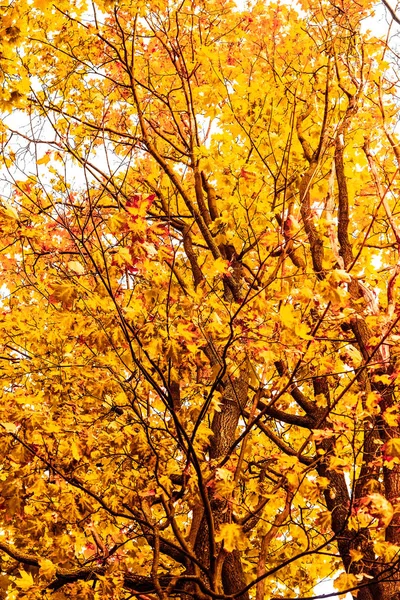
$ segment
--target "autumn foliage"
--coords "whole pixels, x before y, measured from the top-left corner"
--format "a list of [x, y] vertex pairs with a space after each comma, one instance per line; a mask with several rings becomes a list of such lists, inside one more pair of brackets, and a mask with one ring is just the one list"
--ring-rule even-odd
[[260, 600], [319, 597], [313, 588], [322, 580], [360, 600], [394, 600], [400, 597], [400, 541], [399, 302], [400, 247], [398, 101], [397, 57], [388, 37], [375, 37], [366, 27], [375, 7], [367, 0], [304, 0], [298, 5], [254, 0], [247, 6], [227, 0], [74, 1], [20, 0], [1, 7], [1, 104], [0, 307], [0, 598], [13, 599]]

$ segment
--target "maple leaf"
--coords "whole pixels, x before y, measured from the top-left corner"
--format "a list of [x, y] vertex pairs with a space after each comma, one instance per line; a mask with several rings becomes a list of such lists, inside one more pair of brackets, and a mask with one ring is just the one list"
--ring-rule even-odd
[[388, 457], [396, 457], [396, 458], [400, 457], [400, 437], [398, 438], [393, 438], [388, 441], [383, 447], [382, 445], [382, 449]]
[[349, 552], [352, 562], [357, 562], [361, 560], [364, 556], [364, 554], [360, 551], [354, 548], [351, 548]]
[[[342, 573], [336, 578], [333, 583], [336, 590], [340, 592], [344, 591], [351, 590], [355, 587], [357, 587], [361, 580], [360, 576], [355, 575], [347, 573]], [[345, 598], [345, 594], [339, 594], [339, 598]]]
[[220, 528], [219, 532], [217, 533], [216, 540], [218, 542], [224, 542], [224, 549], [229, 552], [231, 552], [240, 546], [242, 541], [244, 538], [243, 533], [240, 526], [234, 523], [224, 523]]
[[1, 214], [7, 218], [15, 220], [18, 220], [19, 218], [18, 212], [16, 210], [12, 205], [3, 200], [0, 207], [0, 210]]
[[51, 579], [55, 576], [57, 568], [56, 567], [51, 560], [47, 559], [41, 559], [39, 565], [40, 563], [40, 569], [39, 571], [40, 575], [41, 575], [47, 579]]
[[229, 265], [228, 261], [225, 260], [221, 258], [217, 258], [207, 269], [207, 273], [209, 277], [213, 278], [227, 273], [228, 271]]
[[15, 580], [15, 584], [24, 591], [29, 589], [34, 586], [34, 581], [31, 573], [27, 573], [25, 570], [21, 569], [19, 570], [20, 576], [20, 577]]
[[66, 304], [70, 304], [76, 297], [77, 293], [75, 286], [71, 283], [67, 282], [68, 283], [56, 284], [52, 286], [52, 291], [51, 298], [57, 302], [61, 302]]
[[69, 269], [70, 269], [79, 275], [83, 274], [85, 272], [85, 268], [84, 267], [79, 261], [69, 261], [68, 264]]
[[359, 503], [360, 509], [367, 512], [374, 518], [378, 519], [378, 526], [387, 528], [393, 518], [394, 510], [392, 504], [383, 496], [378, 493], [373, 493], [360, 499]]

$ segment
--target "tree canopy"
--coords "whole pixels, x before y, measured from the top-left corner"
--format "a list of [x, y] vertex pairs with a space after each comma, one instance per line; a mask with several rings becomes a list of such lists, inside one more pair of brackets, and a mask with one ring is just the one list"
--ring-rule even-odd
[[1, 154], [0, 251], [1, 293], [0, 320], [0, 597], [6, 599], [260, 600], [319, 597], [313, 588], [324, 578], [359, 600], [393, 600], [400, 598], [400, 422], [399, 401], [400, 147], [398, 137], [398, 56], [389, 36], [376, 38], [364, 25], [375, 6], [367, 0], [303, 0], [297, 4], [253, 0], [247, 6], [228, 0], [92, 0], [17, 0], [1, 7]]

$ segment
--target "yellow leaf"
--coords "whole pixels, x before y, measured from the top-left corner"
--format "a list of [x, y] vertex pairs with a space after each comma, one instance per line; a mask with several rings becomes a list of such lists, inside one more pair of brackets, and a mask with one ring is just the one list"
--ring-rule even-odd
[[20, 588], [24, 590], [31, 588], [34, 584], [33, 578], [31, 574], [20, 568], [19, 572], [21, 577], [18, 579], [16, 579], [15, 584]]
[[68, 304], [72, 302], [72, 301], [76, 296], [76, 290], [74, 285], [70, 283], [65, 283], [61, 284], [53, 285], [53, 290], [52, 295], [55, 300], [61, 302]]
[[392, 438], [386, 443], [385, 448], [385, 454], [392, 457], [400, 457], [400, 438]]
[[17, 433], [18, 428], [17, 427], [14, 423], [8, 422], [4, 422], [2, 423], [1, 424], [2, 428], [11, 433]]
[[308, 340], [312, 340], [313, 338], [309, 333], [309, 327], [304, 323], [300, 323], [296, 328], [296, 333], [301, 339]]
[[366, 410], [369, 415], [374, 415], [379, 414], [380, 410], [379, 403], [381, 399], [381, 395], [379, 393], [372, 391], [374, 392], [369, 392], [366, 399], [365, 406]]
[[178, 323], [177, 326], [177, 333], [185, 340], [192, 341], [195, 336], [193, 332], [189, 330], [187, 325], [182, 323]]
[[80, 449], [79, 447], [75, 440], [72, 440], [71, 445], [71, 452], [74, 459], [78, 461], [79, 459], [80, 461], [81, 455]]
[[361, 354], [358, 349], [357, 349], [353, 346], [349, 345], [347, 348], [347, 354], [348, 354], [355, 365], [355, 366], [359, 366], [362, 362], [363, 358]]
[[[355, 587], [360, 583], [359, 578], [355, 575], [346, 573], [342, 573], [335, 579], [333, 583], [335, 588], [340, 592], [344, 592]], [[341, 598], [345, 596], [340, 595]], [[361, 578], [362, 580], [362, 575]]]
[[226, 468], [222, 467], [216, 469], [216, 474], [217, 478], [224, 481], [228, 481], [232, 480], [233, 476], [233, 472]]
[[386, 562], [394, 561], [399, 555], [400, 547], [385, 541], [376, 541], [374, 544], [374, 552]]
[[3, 200], [2, 203], [1, 209], [0, 209], [4, 216], [12, 219], [17, 220], [19, 219], [19, 216], [15, 208]]
[[34, 6], [38, 9], [42, 10], [46, 10], [50, 4], [50, 0], [35, 0], [34, 2]]
[[287, 481], [289, 485], [290, 490], [294, 491], [298, 489], [300, 486], [301, 481], [299, 475], [299, 474], [294, 471], [290, 472], [289, 471], [286, 475]]
[[74, 260], [76, 261], [69, 261], [68, 264], [69, 269], [80, 275], [85, 273], [85, 269], [83, 265], [78, 261]]
[[332, 281], [341, 282], [351, 283], [352, 279], [350, 274], [344, 270], [339, 269], [335, 269], [331, 274], [331, 279]]
[[180, 347], [179, 343], [172, 339], [167, 342], [166, 347], [166, 356], [167, 358], [172, 360], [172, 362], [177, 362], [179, 359], [179, 353]]
[[322, 408], [320, 407], [325, 407], [327, 403], [327, 401], [326, 397], [322, 394], [319, 394], [315, 396], [315, 403], [317, 407]]
[[[391, 382], [392, 381], [389, 375], [385, 374], [383, 375], [374, 375], [373, 377], [373, 381], [375, 382], [379, 382], [385, 385], [389, 385]], [[371, 339], [370, 342], [371, 344]]]
[[390, 427], [394, 427], [398, 425], [399, 423], [399, 407], [400, 406], [396, 405], [395, 406], [387, 408], [383, 414], [383, 417], [385, 421], [389, 426]]
[[351, 559], [352, 562], [356, 562], [360, 561], [363, 557], [364, 556], [363, 553], [356, 549], [352, 548], [349, 552]]
[[51, 560], [47, 559], [42, 559], [39, 561], [40, 569], [39, 574], [48, 579], [52, 579], [56, 574], [56, 566]]
[[207, 271], [207, 275], [210, 277], [215, 277], [219, 275], [221, 275], [227, 272], [229, 266], [229, 262], [228, 261], [221, 258], [219, 258], [214, 261], [213, 265], [208, 267]]
[[327, 511], [321, 511], [318, 516], [316, 520], [316, 524], [321, 531], [323, 532], [327, 531], [331, 529], [331, 518], [332, 516], [330, 511], [326, 510]]
[[50, 156], [47, 154], [45, 154], [42, 158], [38, 159], [36, 163], [38, 165], [46, 165], [50, 160]]
[[378, 527], [387, 527], [390, 523], [393, 517], [394, 512], [393, 505], [382, 495], [378, 493], [373, 493], [360, 499], [360, 510], [368, 514], [373, 518], [378, 520]]
[[220, 526], [220, 530], [216, 537], [216, 542], [224, 542], [224, 549], [229, 552], [231, 552], [235, 549], [239, 547], [239, 544], [242, 538], [243, 540], [243, 535], [241, 527], [237, 524], [233, 523], [226, 523]]
[[130, 264], [132, 263], [132, 257], [128, 248], [124, 247], [119, 247], [115, 256], [115, 259], [117, 259], [118, 263], [121, 264], [127, 263]]
[[348, 461], [335, 455], [334, 455], [330, 457], [329, 464], [329, 469], [336, 472], [341, 473], [346, 470], [348, 471], [350, 467]]
[[279, 312], [281, 320], [286, 326], [291, 327], [295, 322], [295, 314], [293, 309], [291, 305], [287, 304], [286, 305], [282, 305]]

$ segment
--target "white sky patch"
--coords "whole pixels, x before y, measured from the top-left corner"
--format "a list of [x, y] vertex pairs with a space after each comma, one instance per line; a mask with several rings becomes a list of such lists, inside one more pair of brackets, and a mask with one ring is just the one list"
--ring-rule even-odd
[[[315, 586], [314, 591], [314, 595], [317, 596], [332, 593], [336, 591], [333, 585], [333, 579], [325, 579]], [[353, 600], [352, 595], [349, 593], [344, 596], [344, 600]], [[331, 600], [339, 600], [339, 595], [331, 596]], [[343, 599], [343, 594], [342, 597]]]

